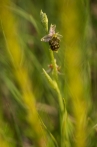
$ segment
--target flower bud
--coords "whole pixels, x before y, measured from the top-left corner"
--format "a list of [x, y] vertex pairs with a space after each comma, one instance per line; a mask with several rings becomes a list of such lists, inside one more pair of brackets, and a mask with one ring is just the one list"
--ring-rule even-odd
[[43, 13], [42, 9], [40, 12], [40, 17], [42, 24], [45, 29], [46, 32], [48, 32], [48, 19], [46, 13]]

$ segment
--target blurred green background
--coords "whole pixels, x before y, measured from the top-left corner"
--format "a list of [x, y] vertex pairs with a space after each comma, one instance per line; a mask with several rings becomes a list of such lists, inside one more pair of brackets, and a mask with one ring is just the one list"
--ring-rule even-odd
[[[97, 0], [79, 0], [83, 6], [83, 8], [80, 7], [80, 3], [75, 9], [78, 9], [73, 12], [73, 9], [70, 9], [71, 5], [69, 5], [71, 1], [67, 0], [63, 1], [55, 0], [11, 0], [8, 5], [6, 5], [2, 11], [8, 12], [5, 10], [8, 9], [14, 19], [13, 24], [16, 23], [13, 30], [9, 30], [9, 34], [15, 33], [12, 31], [16, 29], [16, 34], [17, 38], [21, 51], [21, 55], [19, 64], [21, 68], [21, 65], [26, 68], [32, 89], [33, 96], [35, 100], [35, 107], [38, 113], [39, 117], [44, 123], [46, 128], [46, 132], [51, 132], [54, 138], [50, 136], [50, 133], [48, 133], [49, 138], [54, 142], [56, 146], [60, 146], [59, 123], [59, 103], [57, 99], [57, 95], [55, 90], [51, 87], [43, 73], [42, 67], [43, 68], [48, 71], [49, 69], [49, 65], [52, 63], [49, 50], [49, 43], [41, 42], [41, 38], [46, 35], [45, 31], [41, 23], [40, 16], [40, 11], [42, 10], [47, 14], [49, 27], [50, 29], [50, 24], [56, 24], [56, 32], [58, 32], [63, 36], [60, 42], [60, 48], [58, 51], [58, 53], [54, 52], [54, 56], [57, 64], [60, 68], [60, 74], [58, 74], [60, 89], [63, 98], [65, 98], [67, 110], [70, 116], [70, 122], [67, 126], [67, 133], [69, 136], [69, 144], [62, 145], [65, 147], [74, 146], [75, 139], [73, 130], [76, 123], [73, 117], [72, 107], [73, 107], [70, 94], [68, 80], [68, 74], [73, 70], [68, 69], [67, 58], [64, 57], [68, 55], [66, 50], [68, 43], [66, 45], [66, 35], [69, 29], [72, 35], [73, 25], [77, 27], [76, 23], [74, 24], [69, 24], [69, 20], [76, 18], [72, 17], [73, 13], [76, 15], [77, 11], [81, 10], [82, 12], [79, 16], [79, 30], [81, 37], [77, 36], [75, 31], [75, 36], [74, 40], [70, 41], [71, 48], [74, 48], [74, 43], [75, 45], [78, 37], [81, 41], [79, 46], [83, 46], [82, 47], [81, 53], [83, 57], [82, 61], [80, 65], [83, 71], [81, 71], [84, 76], [85, 85], [83, 89], [87, 90], [86, 91], [86, 100], [89, 105], [87, 116], [87, 129], [86, 146], [91, 147], [96, 147], [97, 145], [97, 93]], [[23, 98], [22, 91], [16, 79], [17, 75], [13, 73], [19, 70], [16, 64], [15, 71], [11, 62], [14, 58], [13, 53], [10, 61], [11, 55], [9, 58], [9, 51], [7, 51], [7, 39], [4, 34], [4, 31], [2, 23], [2, 17], [5, 17], [6, 22], [5, 26], [9, 25], [11, 17], [7, 17], [2, 14], [1, 18], [0, 33], [0, 137], [0, 141], [1, 147], [7, 147], [11, 146], [22, 147], [30, 147], [35, 146], [33, 136], [35, 136], [32, 129], [31, 131], [29, 121], [26, 120], [27, 111], [29, 108], [29, 104], [26, 111], [26, 105], [22, 98]], [[67, 16], [69, 16], [67, 10], [72, 11], [69, 13], [72, 13], [71, 18]], [[22, 79], [23, 70], [21, 69], [22, 73], [18, 79]], [[53, 77], [52, 71], [49, 73], [52, 79]], [[15, 47], [13, 41], [13, 52]], [[68, 26], [66, 30], [65, 24]], [[6, 3], [7, 4], [6, 0], [2, 0]], [[28, 81], [27, 86], [29, 87], [29, 83]], [[51, 142], [51, 147], [54, 146]], [[82, 42], [82, 39], [82, 35], [84, 38]], [[81, 34], [85, 31], [84, 35]], [[76, 84], [76, 78], [75, 80], [75, 86]], [[34, 114], [33, 116], [32, 116], [34, 121]], [[85, 147], [80, 145], [79, 147]], [[67, 6], [65, 10], [65, 5]], [[8, 35], [11, 37], [13, 35]], [[71, 39], [73, 38], [71, 34]]]

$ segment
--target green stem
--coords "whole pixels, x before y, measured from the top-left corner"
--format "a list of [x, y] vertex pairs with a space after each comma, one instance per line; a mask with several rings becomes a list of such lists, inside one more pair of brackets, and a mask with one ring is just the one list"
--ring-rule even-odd
[[43, 68], [43, 71], [46, 77], [50, 84], [55, 90], [58, 96], [59, 110], [59, 115], [60, 129], [60, 147], [62, 147], [62, 141], [64, 134], [63, 136], [64, 132], [62, 131], [63, 129], [63, 121], [64, 113], [67, 112], [63, 110], [66, 110], [66, 106], [64, 109], [64, 105], [63, 98], [62, 98], [60, 90], [56, 81], [51, 79], [51, 78]]
[[58, 86], [57, 89], [58, 97], [60, 108], [59, 112], [60, 118], [60, 147], [62, 147], [63, 142], [62, 144], [63, 140], [64, 131], [63, 128], [63, 118], [65, 113], [67, 112], [66, 107], [67, 106], [64, 106], [63, 98], [62, 97]]
[[64, 105], [65, 101], [63, 104], [63, 100], [59, 87], [58, 77], [57, 70], [56, 63], [53, 52], [50, 48], [50, 52], [51, 60], [53, 65], [54, 71], [54, 78], [57, 84], [57, 88], [56, 89], [58, 96], [59, 103], [61, 112], [62, 114], [64, 111]]
[[57, 72], [56, 63], [53, 52], [50, 48], [50, 50], [51, 62], [52, 62], [54, 70], [54, 78], [58, 85], [58, 77]]
[[67, 112], [65, 102], [63, 102], [63, 99], [59, 88], [59, 84], [57, 70], [56, 63], [53, 52], [50, 48], [50, 52], [51, 60], [53, 65], [54, 71], [54, 78], [56, 82], [57, 86], [56, 85], [56, 89], [58, 96], [59, 105], [60, 109], [59, 111], [60, 117], [60, 146], [62, 147], [62, 145], [63, 143], [62, 144], [63, 138], [63, 134], [64, 134], [62, 130], [63, 128], [62, 129], [63, 123], [63, 117], [65, 112]]
[[60, 107], [61, 114], [65, 113], [64, 112], [64, 106], [63, 99], [60, 92], [58, 85], [57, 86], [56, 90], [58, 95], [58, 99]]

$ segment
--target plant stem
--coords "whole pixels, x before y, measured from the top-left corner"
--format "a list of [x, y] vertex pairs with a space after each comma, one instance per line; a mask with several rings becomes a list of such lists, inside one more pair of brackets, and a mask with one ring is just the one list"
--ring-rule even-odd
[[57, 84], [56, 89], [58, 96], [59, 105], [60, 109], [59, 108], [60, 122], [60, 146], [62, 147], [62, 144], [64, 143], [62, 143], [64, 131], [62, 131], [63, 129], [63, 118], [65, 113], [67, 113], [66, 106], [66, 104], [64, 108], [65, 101], [64, 103], [63, 100], [63, 99], [60, 91], [58, 77], [56, 63], [53, 52], [50, 48], [50, 52], [51, 60], [53, 65], [54, 71], [54, 78]]
[[52, 62], [54, 70], [54, 78], [57, 83], [58, 83], [58, 77], [57, 72], [56, 63], [53, 52], [50, 48], [50, 50], [51, 62]]

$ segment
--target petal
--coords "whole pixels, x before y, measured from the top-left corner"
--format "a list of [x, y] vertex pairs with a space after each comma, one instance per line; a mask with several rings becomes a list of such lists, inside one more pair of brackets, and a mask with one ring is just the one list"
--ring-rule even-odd
[[55, 34], [56, 25], [52, 25], [52, 23], [50, 27], [49, 34], [51, 35]]
[[44, 36], [42, 39], [41, 37], [41, 41], [48, 42], [51, 40], [52, 36], [51, 35], [48, 35]]

